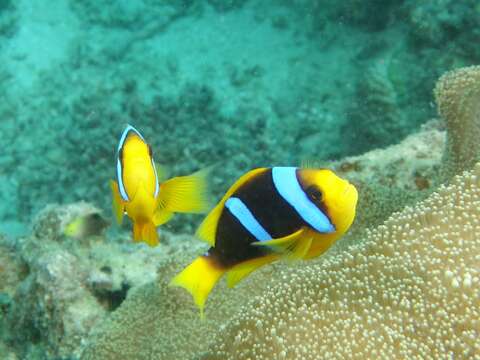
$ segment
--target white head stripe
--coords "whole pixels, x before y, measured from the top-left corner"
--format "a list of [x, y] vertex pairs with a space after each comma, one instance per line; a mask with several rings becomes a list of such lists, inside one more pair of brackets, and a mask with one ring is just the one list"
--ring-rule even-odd
[[256, 219], [248, 208], [241, 199], [235, 197], [231, 197], [225, 202], [225, 206], [236, 219], [241, 223], [243, 227], [259, 241], [265, 241], [273, 239], [271, 236]]
[[120, 160], [121, 159], [117, 159], [117, 180], [121, 197], [125, 201], [129, 201], [128, 194], [127, 194], [123, 183], [122, 172], [122, 166]]
[[[125, 201], [130, 201], [123, 182], [123, 171], [122, 164], [120, 160], [120, 152], [121, 152], [129, 132], [132, 131], [136, 134], [145, 142], [145, 140], [138, 130], [137, 130], [132, 126], [129, 123], [121, 135], [117, 151], [117, 180], [121, 197]], [[157, 188], [158, 186], [158, 180], [157, 182]], [[158, 192], [156, 188], [156, 193]], [[157, 177], [155, 172], [156, 179]], [[152, 163], [153, 165], [153, 160]]]
[[135, 132], [145, 143], [145, 140], [139, 131], [138, 131], [132, 126], [128, 124], [124, 131], [123, 132], [121, 137], [119, 143], [117, 151], [120, 152], [123, 146], [129, 132], [131, 131]]
[[316, 230], [322, 233], [330, 233], [335, 231], [335, 228], [328, 218], [308, 197], [299, 183], [296, 174], [297, 167], [274, 167], [272, 170], [273, 181], [276, 189], [283, 199], [293, 207], [303, 220]]

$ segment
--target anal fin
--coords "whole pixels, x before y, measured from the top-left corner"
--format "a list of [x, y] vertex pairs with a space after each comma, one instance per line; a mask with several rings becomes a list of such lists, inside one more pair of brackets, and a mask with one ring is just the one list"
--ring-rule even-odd
[[280, 255], [274, 254], [270, 254], [262, 257], [249, 260], [243, 262], [236, 265], [229, 270], [226, 275], [227, 279], [227, 285], [230, 289], [233, 287], [255, 270], [261, 267], [278, 259]]

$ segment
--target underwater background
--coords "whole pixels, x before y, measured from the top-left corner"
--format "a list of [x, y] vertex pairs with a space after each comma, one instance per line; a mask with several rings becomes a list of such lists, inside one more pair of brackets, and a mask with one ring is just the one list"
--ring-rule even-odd
[[[0, 359], [376, 359], [480, 359], [480, 67], [480, 3], [475, 0], [342, 0], [264, 0], [54, 0], [50, 1], [0, 0], [0, 285]], [[173, 176], [183, 175], [215, 165], [210, 175], [212, 198], [216, 202], [239, 176], [252, 168], [267, 166], [299, 166], [306, 162], [333, 169], [358, 187], [357, 219], [350, 233], [326, 254], [310, 262], [268, 265], [231, 290], [222, 285], [211, 296], [203, 322], [188, 294], [167, 287], [171, 278], [207, 247], [192, 236], [203, 216], [181, 215], [159, 229], [161, 244], [154, 248], [131, 242], [131, 225], [116, 226], [111, 210], [110, 180], [115, 177], [117, 142], [127, 123], [139, 129], [151, 145], [156, 160]], [[72, 237], [67, 225], [93, 215], [97, 221], [94, 232]]]

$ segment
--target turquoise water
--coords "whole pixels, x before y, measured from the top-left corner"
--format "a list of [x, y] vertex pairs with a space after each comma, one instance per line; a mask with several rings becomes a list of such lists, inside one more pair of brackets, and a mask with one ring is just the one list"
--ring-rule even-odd
[[[32, 265], [41, 236], [30, 246], [28, 238], [43, 225], [37, 215], [49, 204], [66, 205], [86, 200], [112, 225], [110, 182], [115, 176], [116, 146], [127, 123], [139, 129], [152, 147], [155, 160], [167, 169], [171, 176], [184, 175], [215, 165], [210, 181], [215, 202], [240, 175], [253, 168], [268, 166], [296, 166], [312, 160], [325, 166], [349, 156], [359, 156], [370, 150], [387, 148], [420, 131], [422, 126], [438, 116], [432, 93], [436, 80], [448, 70], [480, 63], [480, 7], [475, 0], [332, 1], [328, 0], [263, 1], [257, 0], [131, 0], [53, 0], [48, 2], [0, 0], [0, 133], [3, 139], [0, 154], [0, 233], [4, 234], [0, 269], [0, 359], [78, 359], [92, 323], [68, 327], [60, 314], [69, 306], [41, 300], [49, 290], [30, 290], [31, 274], [42, 269], [43, 264]], [[128, 289], [154, 280], [154, 260], [146, 260], [150, 274], [141, 281], [125, 269], [124, 283], [117, 279], [115, 289], [88, 300], [106, 304], [110, 313], [123, 301]], [[103, 244], [120, 244], [133, 260], [138, 248], [147, 259], [149, 248], [131, 244], [130, 223], [121, 228], [109, 225]], [[176, 218], [161, 228], [171, 235], [192, 234], [202, 217], [188, 216]], [[79, 245], [60, 234], [54, 249], [66, 247], [64, 264], [75, 267], [68, 259], [103, 258], [78, 249]], [[14, 303], [24, 296], [39, 304], [30, 314]], [[428, 157], [441, 158], [441, 148], [433, 148]], [[87, 293], [92, 285], [84, 278], [78, 280]], [[8, 318], [23, 324], [14, 330]], [[424, 177], [417, 177], [417, 185], [423, 189]], [[445, 126], [440, 122], [434, 126], [442, 132]], [[163, 256], [161, 249], [155, 248], [155, 256]], [[107, 248], [98, 251], [102, 254], [112, 251]]]

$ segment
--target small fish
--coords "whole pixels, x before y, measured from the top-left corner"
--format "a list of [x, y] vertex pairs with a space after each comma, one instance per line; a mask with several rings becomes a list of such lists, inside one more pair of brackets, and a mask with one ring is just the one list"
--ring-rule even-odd
[[355, 187], [347, 181], [336, 176], [334, 172], [326, 169], [313, 169], [290, 167], [257, 168], [243, 175], [227, 192], [218, 204], [207, 216], [198, 229], [196, 235], [212, 246], [204, 255], [198, 257], [171, 281], [171, 285], [182, 287], [191, 293], [202, 317], [205, 304], [209, 294], [220, 278], [226, 273], [228, 286], [232, 287], [259, 267], [283, 258], [292, 260], [313, 258], [323, 253], [348, 230], [354, 219], [358, 195]]
[[82, 214], [76, 217], [69, 223], [67, 225], [64, 230], [64, 234], [69, 237], [76, 239], [84, 239], [93, 236], [98, 236], [102, 234], [106, 227], [110, 225], [108, 221], [98, 212], [92, 212], [90, 213]]
[[133, 222], [133, 239], [137, 242], [142, 241], [151, 246], [156, 246], [159, 242], [156, 227], [166, 223], [171, 219], [174, 213], [199, 213], [204, 212], [209, 208], [207, 193], [206, 171], [200, 171], [189, 176], [175, 177], [162, 183], [158, 180], [162, 178], [161, 169], [156, 167], [153, 157], [152, 150], [138, 130], [129, 124], [123, 132], [118, 146], [117, 155], [116, 181], [110, 181], [113, 198], [113, 207], [117, 222], [121, 225], [125, 212]]

